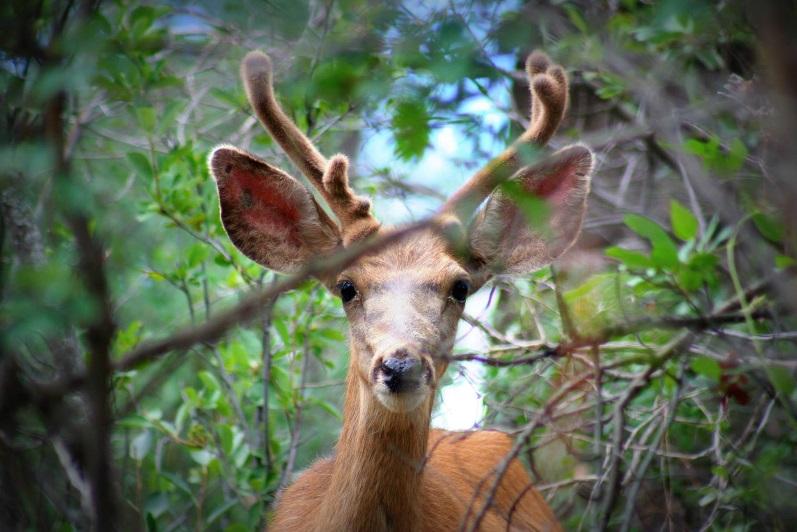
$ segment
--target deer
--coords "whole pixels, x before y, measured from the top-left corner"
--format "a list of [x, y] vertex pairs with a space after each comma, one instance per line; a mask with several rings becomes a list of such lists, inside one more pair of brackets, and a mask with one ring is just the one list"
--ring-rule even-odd
[[[270, 524], [272, 530], [305, 531], [436, 531], [460, 529], [499, 530], [561, 530], [558, 521], [519, 460], [513, 458], [500, 472], [500, 462], [514, 444], [512, 436], [497, 430], [450, 432], [431, 428], [431, 416], [437, 388], [450, 360], [457, 327], [466, 299], [496, 275], [523, 275], [546, 266], [570, 248], [581, 231], [593, 167], [593, 154], [585, 144], [572, 144], [530, 164], [523, 150], [543, 148], [556, 131], [568, 105], [568, 81], [564, 69], [537, 50], [526, 59], [526, 71], [532, 98], [529, 125], [517, 140], [474, 175], [437, 210], [430, 223], [413, 231], [382, 225], [373, 213], [369, 199], [359, 195], [350, 187], [348, 158], [340, 153], [326, 159], [281, 108], [274, 93], [272, 61], [264, 52], [251, 51], [241, 63], [241, 77], [253, 111], [283, 151], [317, 191], [319, 199], [296, 178], [248, 152], [229, 145], [218, 146], [209, 154], [209, 167], [217, 186], [222, 224], [233, 244], [246, 256], [268, 269], [284, 273], [298, 272], [309, 263], [393, 234], [387, 244], [367, 249], [343, 267], [317, 274], [318, 280], [340, 298], [348, 321], [350, 359], [345, 385], [342, 428], [333, 455], [316, 461], [279, 494]], [[501, 184], [509, 180], [543, 202], [549, 212], [546, 221], [532, 228], [514, 199]]]

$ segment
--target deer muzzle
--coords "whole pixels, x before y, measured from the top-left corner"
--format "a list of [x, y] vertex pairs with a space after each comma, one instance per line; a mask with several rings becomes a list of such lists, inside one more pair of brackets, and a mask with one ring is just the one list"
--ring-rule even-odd
[[424, 370], [422, 360], [410, 357], [392, 357], [384, 359], [379, 368], [381, 382], [393, 393], [400, 393], [406, 391], [414, 391], [420, 386], [424, 377]]

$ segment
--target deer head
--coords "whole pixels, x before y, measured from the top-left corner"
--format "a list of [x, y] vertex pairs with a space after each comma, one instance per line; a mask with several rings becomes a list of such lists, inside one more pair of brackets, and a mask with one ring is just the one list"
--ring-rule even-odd
[[[593, 161], [589, 148], [574, 144], [530, 165], [521, 157], [528, 147], [543, 147], [555, 132], [567, 106], [568, 91], [566, 73], [540, 53], [533, 53], [526, 63], [532, 98], [530, 126], [517, 141], [465, 183], [442, 207], [428, 228], [411, 233], [376, 251], [363, 255], [346, 268], [320, 280], [341, 298], [349, 321], [352, 353], [348, 383], [360, 389], [359, 400], [386, 414], [431, 413], [434, 392], [447, 363], [466, 298], [496, 273], [524, 274], [544, 266], [563, 253], [577, 238], [585, 212]], [[264, 266], [280, 272], [294, 272], [310, 260], [316, 260], [370, 237], [401, 229], [383, 227], [372, 214], [369, 201], [355, 194], [349, 185], [347, 157], [338, 154], [327, 161], [281, 109], [273, 93], [271, 60], [262, 52], [251, 52], [244, 59], [241, 70], [248, 97], [260, 120], [329, 207], [338, 221], [332, 221], [307, 188], [283, 171], [250, 154], [230, 146], [220, 146], [210, 154], [210, 167], [218, 185], [222, 222], [231, 240], [244, 254]], [[500, 185], [507, 179], [548, 206], [547, 222], [531, 228], [520, 209]]]

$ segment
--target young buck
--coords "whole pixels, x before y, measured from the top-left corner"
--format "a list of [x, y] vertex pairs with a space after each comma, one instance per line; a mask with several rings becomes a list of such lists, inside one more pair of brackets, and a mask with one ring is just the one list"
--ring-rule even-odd
[[[509, 435], [496, 431], [453, 433], [429, 428], [436, 389], [447, 366], [465, 299], [496, 273], [524, 274], [544, 266], [564, 252], [576, 239], [584, 216], [593, 160], [590, 150], [582, 145], [568, 146], [539, 163], [524, 166], [523, 149], [543, 146], [553, 136], [567, 106], [568, 90], [565, 72], [540, 53], [533, 53], [526, 62], [532, 97], [531, 124], [520, 139], [476, 174], [444, 205], [429, 225], [413, 231], [382, 227], [370, 210], [370, 202], [349, 188], [347, 157], [338, 154], [327, 161], [281, 109], [273, 93], [271, 59], [261, 52], [250, 52], [240, 68], [249, 100], [265, 127], [326, 202], [338, 221], [331, 219], [302, 184], [283, 171], [240, 149], [224, 145], [211, 152], [210, 166], [218, 186], [222, 222], [232, 242], [248, 257], [278, 272], [294, 272], [307, 263], [374, 237], [394, 235], [388, 243], [363, 254], [342, 270], [319, 276], [321, 282], [340, 297], [350, 324], [350, 364], [346, 385], [343, 428], [333, 456], [317, 461], [281, 494], [271, 525], [275, 530], [444, 530], [463, 529], [500, 530], [559, 529], [558, 522], [518, 461], [499, 467], [513, 443]], [[547, 221], [532, 228], [500, 183], [508, 178], [547, 205]]]

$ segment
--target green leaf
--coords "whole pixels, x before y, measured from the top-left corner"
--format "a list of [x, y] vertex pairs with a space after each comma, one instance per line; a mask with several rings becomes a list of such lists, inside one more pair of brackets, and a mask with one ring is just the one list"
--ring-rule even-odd
[[602, 273], [591, 276], [581, 284], [563, 293], [563, 301], [569, 312], [571, 321], [577, 333], [583, 337], [600, 337], [617, 323], [623, 320], [624, 312], [633, 313], [637, 305], [635, 299], [629, 294], [623, 294], [622, 288], [625, 284], [626, 274], [610, 273]]
[[114, 353], [123, 353], [131, 349], [137, 345], [141, 336], [142, 322], [138, 320], [133, 320], [125, 327], [119, 329], [114, 341]]
[[250, 526], [240, 523], [234, 523], [224, 528], [224, 532], [250, 532], [251, 528]]
[[152, 513], [148, 512], [147, 512], [146, 516], [147, 530], [149, 532], [157, 532], [158, 529], [156, 520]]
[[209, 514], [206, 520], [206, 525], [210, 525], [214, 522], [226, 512], [230, 509], [241, 503], [237, 498], [232, 498], [223, 503]]
[[214, 375], [207, 371], [200, 371], [198, 375], [204, 386], [206, 390], [211, 392], [220, 390], [220, 385], [218, 381]]
[[199, 465], [206, 466], [214, 459], [214, 455], [209, 451], [202, 449], [197, 450], [190, 450], [189, 454], [194, 461]]
[[752, 215], [752, 220], [760, 233], [768, 240], [774, 243], [778, 243], [782, 242], [784, 230], [783, 226], [778, 221], [762, 212], [757, 212]]
[[768, 375], [770, 380], [777, 391], [784, 399], [789, 399], [796, 386], [795, 380], [787, 368], [776, 366], [770, 366], [767, 370]]
[[392, 119], [392, 125], [396, 146], [395, 150], [398, 157], [407, 160], [421, 157], [429, 144], [430, 132], [429, 121], [430, 117], [424, 103], [420, 100], [402, 100], [396, 105]]
[[145, 106], [146, 107], [137, 107], [135, 111], [138, 121], [141, 126], [146, 132], [150, 133], [154, 132], [157, 121], [157, 115], [154, 108]]
[[674, 234], [679, 238], [684, 241], [692, 239], [697, 235], [698, 227], [698, 222], [696, 218], [686, 207], [676, 200], [672, 199], [670, 203], [670, 216], [671, 224]]
[[581, 33], [586, 34], [589, 32], [587, 24], [582, 16], [579, 12], [574, 6], [570, 5], [565, 5], [564, 8], [570, 21]]
[[711, 467], [711, 470], [713, 474], [721, 478], [726, 479], [728, 478], [728, 472], [726, 468], [720, 465], [716, 465]]
[[232, 429], [229, 425], [225, 424], [218, 424], [216, 427], [219, 437], [221, 444], [222, 449], [226, 455], [230, 455], [233, 451], [233, 438], [234, 434]]
[[694, 253], [688, 260], [685, 266], [678, 273], [678, 280], [681, 287], [688, 291], [693, 291], [699, 289], [705, 283], [710, 286], [714, 286], [718, 283], [717, 270], [719, 260], [715, 255], [708, 253]]
[[346, 340], [346, 333], [338, 329], [328, 328], [324, 328], [317, 331], [319, 335], [331, 340], [341, 342]]
[[147, 497], [144, 508], [148, 515], [157, 518], [164, 514], [169, 508], [169, 498], [167, 493], [163, 492], [156, 492]]
[[143, 154], [139, 152], [127, 152], [126, 157], [136, 171], [142, 176], [148, 178], [154, 174], [148, 158]]
[[702, 497], [698, 502], [700, 507], [706, 507], [717, 499], [717, 492], [711, 491]]
[[624, 217], [625, 224], [636, 233], [650, 241], [652, 247], [651, 256], [655, 265], [664, 268], [676, 270], [678, 266], [678, 250], [676, 246], [669, 236], [657, 223], [650, 219], [636, 214], [629, 214]]
[[536, 232], [544, 233], [550, 230], [548, 222], [551, 215], [551, 209], [547, 202], [528, 191], [517, 181], [512, 180], [503, 182], [500, 186], [501, 191], [507, 195], [518, 208], [529, 226], [534, 228]]
[[716, 152], [717, 144], [709, 141], [704, 141], [697, 139], [689, 139], [684, 142], [684, 148], [687, 152], [701, 157], [702, 158], [707, 158], [711, 156]]
[[159, 475], [177, 488], [186, 495], [193, 501], [196, 503], [196, 500], [194, 496], [193, 491], [189, 485], [181, 478], [177, 475], [170, 473], [166, 471], [162, 471]]
[[630, 268], [637, 269], [643, 269], [650, 268], [654, 266], [649, 256], [641, 252], [626, 249], [614, 246], [605, 249], [605, 255], [618, 260]]
[[287, 325], [286, 320], [279, 317], [274, 317], [273, 324], [279, 336], [281, 341], [286, 345], [290, 345], [292, 336]]
[[337, 419], [341, 419], [341, 414], [335, 406], [330, 403], [326, 401], [321, 400], [312, 401], [314, 405], [318, 406], [331, 416]]
[[148, 29], [156, 20], [169, 12], [172, 8], [163, 6], [159, 7], [139, 6], [134, 9], [130, 15], [130, 23], [131, 27], [140, 27], [144, 30]]
[[165, 276], [158, 272], [153, 271], [149, 271], [145, 273], [149, 278], [155, 281], [160, 282], [167, 280]]
[[693, 371], [699, 375], [706, 377], [715, 382], [719, 382], [721, 374], [721, 369], [718, 362], [711, 358], [703, 356], [692, 358], [690, 365]]
[[725, 168], [730, 172], [734, 172], [739, 170], [748, 154], [748, 150], [744, 144], [739, 138], [735, 138], [731, 143], [726, 158]]
[[748, 153], [747, 148], [741, 140], [737, 138], [730, 142], [726, 150], [721, 146], [719, 138], [713, 135], [707, 139], [688, 139], [683, 145], [686, 152], [699, 156], [702, 159], [707, 168], [727, 174], [731, 174], [738, 171], [741, 167]]
[[782, 270], [791, 267], [797, 263], [794, 258], [784, 255], [777, 255], [775, 258], [775, 265], [777, 269]]
[[209, 255], [209, 251], [208, 246], [200, 243], [196, 243], [191, 246], [188, 251], [186, 255], [186, 262], [189, 267], [196, 267], [200, 265], [205, 259]]

